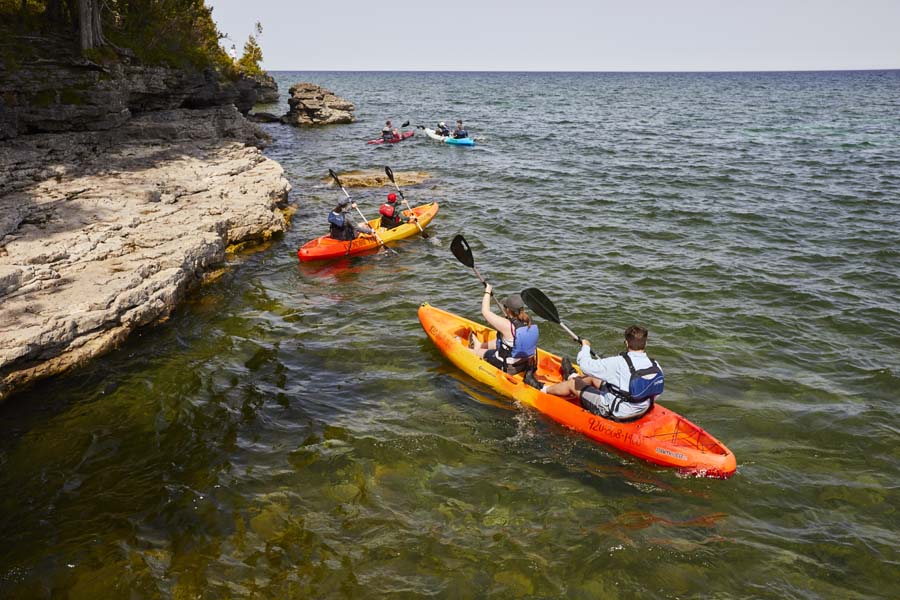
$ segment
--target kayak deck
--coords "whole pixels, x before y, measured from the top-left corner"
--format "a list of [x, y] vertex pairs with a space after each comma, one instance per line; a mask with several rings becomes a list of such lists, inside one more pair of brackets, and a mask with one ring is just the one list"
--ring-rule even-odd
[[[493, 341], [497, 335], [493, 329], [426, 304], [419, 307], [418, 315], [423, 328], [441, 352], [458, 367], [472, 377], [506, 396], [533, 407], [554, 420], [592, 439], [657, 465], [675, 468], [681, 473], [718, 478], [729, 478], [736, 470], [736, 458], [721, 442], [685, 418], [657, 403], [639, 420], [628, 423], [615, 422], [586, 411], [572, 398], [568, 399], [544, 393], [524, 383], [522, 374], [513, 376], [497, 369], [478, 357], [468, 349], [467, 343], [470, 331], [481, 341]], [[555, 383], [561, 380], [561, 358], [539, 349], [536, 377], [541, 383]]]
[[[306, 243], [298, 251], [298, 258], [302, 261], [322, 260], [360, 254], [376, 250], [381, 246], [374, 235], [363, 234], [351, 241], [335, 240], [328, 235], [322, 236]], [[373, 228], [384, 243], [398, 240], [417, 234], [419, 230], [415, 223], [406, 223], [391, 229], [387, 229], [380, 227], [381, 217], [368, 221], [368, 225]], [[439, 205], [435, 202], [414, 207], [412, 211], [417, 217], [419, 225], [424, 229], [438, 212]], [[402, 213], [405, 217], [409, 217], [410, 210], [406, 210]]]

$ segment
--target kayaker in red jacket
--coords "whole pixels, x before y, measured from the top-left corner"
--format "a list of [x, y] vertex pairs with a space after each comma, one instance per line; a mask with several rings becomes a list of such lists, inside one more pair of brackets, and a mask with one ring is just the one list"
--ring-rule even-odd
[[382, 204], [379, 210], [381, 217], [381, 227], [388, 229], [394, 228], [404, 223], [402, 215], [402, 210], [397, 204], [397, 197], [395, 193], [389, 193], [387, 197], [387, 202]]

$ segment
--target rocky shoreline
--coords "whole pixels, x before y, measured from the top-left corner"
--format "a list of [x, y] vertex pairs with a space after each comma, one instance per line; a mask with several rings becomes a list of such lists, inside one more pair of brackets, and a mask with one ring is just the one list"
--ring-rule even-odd
[[137, 328], [164, 320], [191, 287], [201, 281], [205, 272], [224, 261], [228, 245], [254, 240], [264, 240], [285, 230], [289, 185], [279, 164], [259, 152], [265, 136], [231, 104], [215, 104], [201, 108], [172, 108], [136, 113], [115, 126], [98, 130], [20, 135], [0, 143], [0, 401], [38, 379], [63, 372], [115, 347]]

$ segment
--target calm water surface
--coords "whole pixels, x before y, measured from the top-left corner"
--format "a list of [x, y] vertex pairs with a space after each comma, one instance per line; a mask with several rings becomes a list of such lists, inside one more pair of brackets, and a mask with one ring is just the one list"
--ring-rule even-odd
[[[646, 74], [279, 73], [284, 112], [289, 84], [314, 80], [356, 103], [358, 123], [310, 130], [267, 125], [274, 140], [266, 153], [285, 166], [298, 210], [290, 233], [263, 249], [233, 258], [224, 277], [194, 293], [167, 323], [134, 336], [124, 347], [69, 376], [44, 383], [0, 406], [0, 598], [334, 598], [365, 597], [520, 598], [897, 598], [900, 594], [900, 459], [895, 403], [900, 377], [900, 73]], [[422, 301], [475, 318], [482, 286], [447, 250], [456, 232], [468, 237], [481, 272], [504, 294], [537, 285], [555, 301], [567, 323], [606, 354], [619, 349], [622, 329], [636, 320], [651, 330], [651, 352], [667, 370], [665, 404], [705, 428], [735, 451], [739, 471], [728, 481], [685, 478], [593, 444], [465, 378], [432, 347], [416, 320]], [[325, 232], [325, 217], [340, 195], [322, 180], [328, 170], [384, 167], [429, 171], [431, 180], [405, 190], [409, 199], [441, 202], [430, 240], [410, 238], [391, 253], [301, 266], [294, 253], [303, 242]], [[419, 136], [393, 147], [365, 146], [387, 119], [432, 125], [462, 117], [480, 144], [470, 149], [434, 144]], [[572, 355], [577, 349], [557, 326], [541, 322], [543, 347]], [[373, 216], [386, 190], [352, 190], [365, 213]]]

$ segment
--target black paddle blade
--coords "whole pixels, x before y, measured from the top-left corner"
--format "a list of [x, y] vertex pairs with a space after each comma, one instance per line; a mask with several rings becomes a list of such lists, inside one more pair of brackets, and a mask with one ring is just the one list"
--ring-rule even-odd
[[408, 120], [401, 124], [401, 129], [402, 127], [406, 127], [411, 123]]
[[335, 181], [340, 187], [343, 187], [341, 181], [332, 169], [329, 169], [329, 174]]
[[459, 261], [466, 266], [472, 268], [474, 267], [474, 258], [468, 243], [460, 233], [453, 238], [450, 247], [452, 252]]
[[536, 314], [544, 319], [555, 323], [560, 324], [560, 318], [557, 309], [545, 294], [536, 288], [527, 288], [520, 293], [522, 299], [529, 308]]
[[385, 166], [385, 173], [392, 183], [395, 182], [393, 173], [392, 169], [388, 166]]

